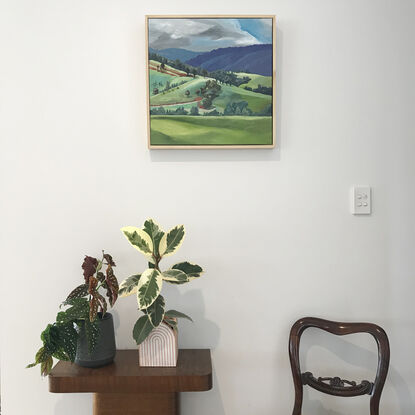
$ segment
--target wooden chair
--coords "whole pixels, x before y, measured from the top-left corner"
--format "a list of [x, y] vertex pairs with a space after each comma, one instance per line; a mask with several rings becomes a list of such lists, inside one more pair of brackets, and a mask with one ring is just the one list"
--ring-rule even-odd
[[[303, 396], [303, 385], [307, 385], [323, 393], [341, 397], [350, 397], [362, 395], [371, 395], [370, 402], [370, 415], [379, 415], [379, 403], [389, 367], [390, 351], [388, 338], [384, 330], [380, 327], [374, 324], [368, 323], [345, 323], [337, 322], [311, 317], [306, 317], [297, 321], [291, 328], [289, 343], [289, 354], [295, 390], [295, 403], [292, 415], [301, 415]], [[358, 384], [353, 381], [344, 380], [338, 377], [329, 378], [315, 377], [309, 372], [301, 373], [299, 358], [299, 349], [301, 336], [305, 329], [310, 327], [319, 328], [335, 335], [344, 335], [356, 333], [368, 333], [372, 335], [377, 342], [378, 350], [378, 363], [376, 376], [374, 382], [370, 382], [365, 380]]]

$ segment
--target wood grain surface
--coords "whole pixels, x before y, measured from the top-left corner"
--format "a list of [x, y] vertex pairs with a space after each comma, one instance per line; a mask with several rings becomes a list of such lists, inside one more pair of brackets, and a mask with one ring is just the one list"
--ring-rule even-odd
[[138, 362], [138, 350], [118, 350], [114, 362], [110, 365], [95, 369], [85, 368], [69, 362], [60, 361], [52, 370], [49, 376], [49, 391], [55, 393], [76, 393], [81, 392], [104, 393], [166, 393], [210, 390], [212, 386], [212, 370], [210, 349], [180, 349], [177, 367], [139, 367]]

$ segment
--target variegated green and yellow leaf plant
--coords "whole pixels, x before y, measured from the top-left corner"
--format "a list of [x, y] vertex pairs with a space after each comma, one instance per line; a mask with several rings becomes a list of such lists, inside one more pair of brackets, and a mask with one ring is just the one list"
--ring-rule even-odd
[[141, 273], [133, 275], [125, 279], [120, 285], [119, 296], [124, 297], [136, 295], [139, 310], [144, 313], [136, 322], [133, 331], [133, 337], [138, 345], [146, 339], [153, 329], [157, 327], [163, 322], [169, 325], [172, 329], [177, 330], [177, 318], [185, 318], [192, 321], [190, 317], [175, 310], [165, 311], [165, 301], [161, 293], [164, 281], [171, 284], [183, 284], [200, 277], [203, 272], [201, 266], [188, 262], [180, 262], [165, 270], [160, 269], [160, 263], [162, 259], [175, 253], [182, 244], [185, 234], [184, 225], [177, 225], [165, 233], [154, 220], [149, 219], [144, 222], [143, 228], [128, 226], [120, 229], [130, 244], [148, 259], [148, 269]]
[[[95, 349], [99, 336], [99, 330], [98, 319], [106, 313], [108, 307], [105, 297], [99, 292], [101, 288], [105, 290], [111, 308], [117, 299], [119, 287], [117, 279], [114, 274], [113, 269], [115, 263], [110, 255], [103, 252], [100, 260], [86, 255], [82, 265], [84, 283], [72, 290], [60, 307], [67, 306], [66, 310], [58, 312], [55, 323], [47, 325], [46, 329], [40, 334], [43, 345], [36, 354], [34, 362], [26, 367], [30, 368], [40, 364], [43, 377], [49, 374], [53, 365], [53, 358], [60, 360], [75, 361], [79, 328], [85, 324], [85, 332], [90, 353]], [[101, 271], [105, 265], [105, 274]]]

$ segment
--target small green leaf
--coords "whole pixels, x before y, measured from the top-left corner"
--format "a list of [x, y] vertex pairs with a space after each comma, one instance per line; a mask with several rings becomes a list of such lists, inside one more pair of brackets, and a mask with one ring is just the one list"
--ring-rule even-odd
[[141, 344], [148, 336], [154, 328], [148, 316], [144, 315], [138, 319], [133, 329], [133, 337], [136, 341], [137, 345]]
[[44, 347], [41, 347], [36, 354], [35, 358], [35, 362], [38, 363], [44, 362], [45, 361], [49, 358], [50, 354], [46, 351]]
[[151, 239], [149, 235], [141, 229], [136, 227], [128, 226], [121, 229], [121, 230], [127, 239], [133, 247], [142, 253], [147, 256], [151, 256], [153, 252], [153, 244]]
[[179, 249], [183, 241], [185, 233], [184, 225], [180, 225], [173, 228], [166, 234], [162, 238], [160, 242], [160, 255], [167, 256], [172, 254]]
[[178, 263], [172, 266], [172, 269], [178, 269], [182, 271], [188, 275], [190, 281], [191, 280], [200, 277], [203, 272], [204, 272], [202, 268], [199, 265], [190, 263], [186, 261], [187, 262], [184, 262]]
[[148, 269], [143, 272], [137, 286], [137, 298], [138, 304], [140, 309], [145, 309], [151, 305], [156, 299], [160, 293], [162, 286], [162, 282], [163, 282], [161, 274], [158, 270], [154, 269]]
[[118, 293], [120, 297], [126, 297], [130, 295], [135, 294], [137, 291], [137, 286], [141, 276], [141, 274], [137, 274], [129, 277], [124, 280], [120, 285], [119, 291]]
[[185, 314], [175, 310], [170, 310], [165, 313], [165, 315], [166, 317], [171, 318], [183, 318], [188, 319], [188, 320], [193, 322], [193, 321], [190, 317]]
[[164, 311], [165, 303], [164, 299], [162, 295], [159, 295], [152, 305], [147, 308], [146, 311], [153, 326], [153, 327], [157, 327], [163, 321], [164, 315]]
[[172, 283], [179, 284], [183, 284], [188, 282], [189, 280], [188, 276], [182, 271], [178, 269], [172, 269], [162, 272], [162, 279]]
[[50, 372], [52, 368], [53, 364], [53, 360], [52, 356], [49, 356], [47, 360], [41, 363], [41, 375], [43, 376], [47, 376]]

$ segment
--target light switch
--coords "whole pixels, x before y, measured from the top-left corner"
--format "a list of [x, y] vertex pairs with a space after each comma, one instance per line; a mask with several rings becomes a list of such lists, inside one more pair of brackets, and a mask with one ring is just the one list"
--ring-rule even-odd
[[355, 215], [364, 215], [371, 214], [371, 187], [367, 186], [353, 186], [351, 193], [351, 213]]

